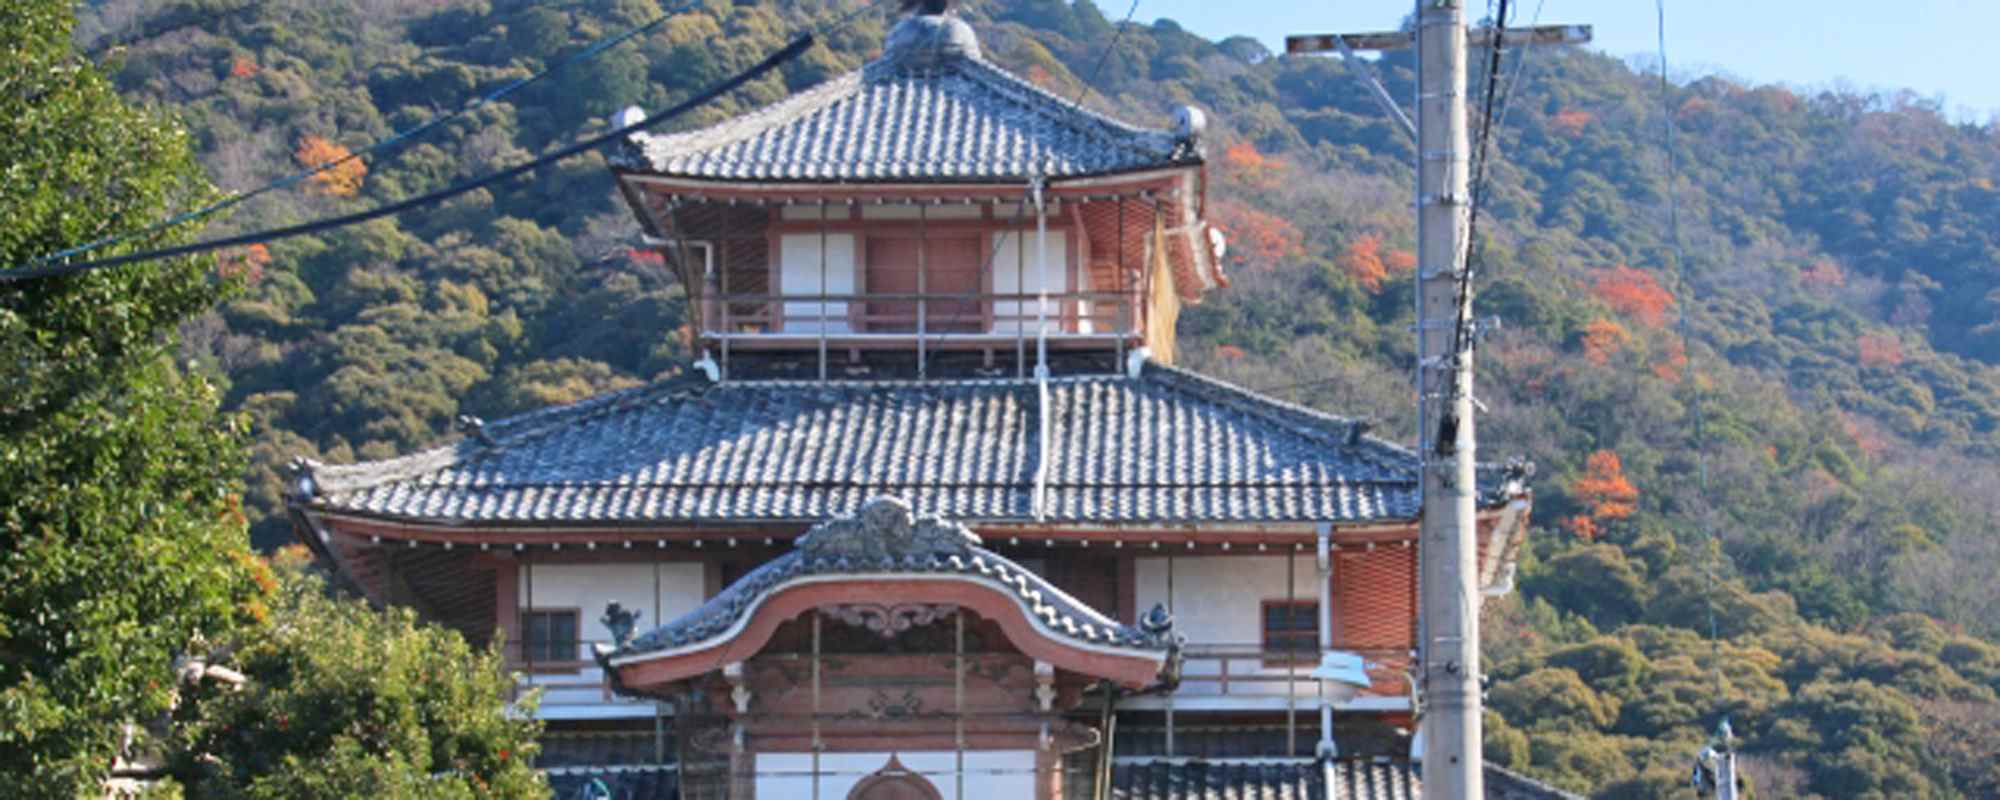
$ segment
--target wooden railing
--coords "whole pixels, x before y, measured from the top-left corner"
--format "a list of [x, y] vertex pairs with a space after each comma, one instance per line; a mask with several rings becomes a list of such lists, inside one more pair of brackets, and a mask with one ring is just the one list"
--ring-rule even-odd
[[[1317, 650], [1297, 651], [1268, 650], [1257, 644], [1190, 643], [1184, 647], [1180, 696], [1317, 696], [1320, 688], [1310, 674], [1317, 665]], [[1407, 650], [1370, 649], [1358, 651], [1364, 658], [1372, 684], [1365, 694], [1378, 696], [1399, 697], [1407, 694], [1407, 678], [1404, 672], [1411, 659]]]
[[521, 676], [515, 686], [516, 697], [530, 690], [541, 690], [538, 717], [543, 719], [653, 716], [656, 712], [654, 702], [618, 696], [613, 693], [604, 672], [591, 655], [594, 645], [611, 645], [607, 639], [580, 639], [573, 644], [577, 659], [552, 660], [545, 658], [529, 659], [521, 642], [509, 642], [505, 649], [508, 668]]
[[[795, 334], [818, 334], [818, 329], [830, 325], [848, 325], [851, 333], [876, 332], [904, 336], [948, 337], [955, 334], [996, 332], [1011, 338], [1019, 331], [1032, 338], [1041, 323], [1048, 323], [1050, 336], [1069, 335], [1100, 329], [1132, 328], [1134, 297], [1130, 292], [1078, 291], [1042, 292], [878, 292], [811, 294], [715, 293], [703, 297], [703, 333], [710, 335], [781, 335], [791, 325]], [[984, 330], [967, 332], [969, 326]]]
[[[1317, 698], [1321, 687], [1310, 675], [1318, 660], [1318, 651], [1270, 651], [1257, 644], [1191, 643], [1183, 647], [1181, 686], [1174, 696], [1184, 698]], [[526, 662], [518, 643], [509, 643], [509, 667], [523, 675], [516, 690], [542, 689], [541, 717], [545, 718], [591, 716], [632, 716], [653, 714], [652, 703], [613, 695], [601, 669], [589, 656], [591, 646], [606, 640], [579, 640], [576, 650], [580, 660]], [[1408, 650], [1369, 649], [1358, 651], [1365, 659], [1372, 684], [1363, 695], [1391, 698], [1407, 697], [1410, 654]]]

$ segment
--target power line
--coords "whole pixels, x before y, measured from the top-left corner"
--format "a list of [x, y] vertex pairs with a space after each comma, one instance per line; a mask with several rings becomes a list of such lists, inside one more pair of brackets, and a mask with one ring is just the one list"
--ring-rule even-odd
[[1091, 72], [1091, 78], [1087, 80], [1072, 103], [1079, 105], [1089, 96], [1093, 89], [1093, 85], [1111, 54], [1115, 51], [1134, 15], [1141, 0], [1133, 0], [1122, 20], [1114, 29], [1114, 34], [1108, 46], [1100, 54]]
[[664, 111], [650, 115], [644, 119], [542, 155], [527, 162], [425, 194], [369, 210], [281, 228], [75, 263], [19, 268], [0, 272], [0, 283], [76, 274], [142, 261], [181, 256], [272, 241], [357, 224], [448, 199], [526, 173], [610, 143], [673, 118], [708, 103], [806, 52], [816, 41], [814, 33], [807, 33], [771, 54], [757, 64]]
[[[1688, 365], [1693, 445], [1699, 487], [1704, 498], [1710, 498], [1709, 475], [1705, 452], [1705, 423], [1700, 382], [1695, 374], [1687, 310], [1693, 297], [1692, 284], [1687, 272], [1684, 246], [1680, 229], [1676, 188], [1679, 168], [1675, 142], [1676, 127], [1673, 113], [1666, 41], [1664, 0], [1655, 0], [1657, 20], [1659, 64], [1659, 83], [1667, 172], [1666, 196], [1668, 215], [1669, 240], [1673, 253], [1676, 278], [1682, 295], [1682, 302], [1678, 303], [1676, 327]], [[1699, 522], [1708, 554], [1704, 561], [1706, 588], [1705, 599], [1712, 667], [1716, 682], [1720, 681], [1719, 639], [1715, 605], [1716, 576], [1715, 571], [1719, 550], [1713, 528], [1705, 517]]]
[[[1499, 0], [1499, 9], [1491, 24], [1490, 58], [1482, 98], [1482, 120], [1474, 154], [1474, 175], [1470, 191], [1469, 216], [1465, 239], [1457, 244], [1466, 255], [1455, 281], [1455, 294], [1451, 344], [1446, 365], [1456, 368], [1469, 354], [1472, 321], [1471, 294], [1474, 271], [1483, 263], [1483, 249], [1478, 244], [1477, 226], [1487, 187], [1487, 167], [1498, 84], [1498, 75], [1505, 39], [1509, 0]], [[1467, 388], [1461, 380], [1451, 380], [1448, 387], [1434, 441], [1428, 444], [1433, 453], [1449, 453], [1454, 446], [1460, 421], [1454, 415], [1455, 402]]]
[[[1522, 48], [1521, 56], [1517, 57], [1515, 68], [1501, 94], [1497, 120], [1494, 124], [1495, 130], [1504, 130], [1508, 114], [1511, 109], [1511, 101], [1527, 70], [1528, 65], [1535, 48]], [[1532, 29], [1538, 27], [1545, 0], [1538, 0], [1528, 27]]]
[[[134, 262], [180, 256], [271, 241], [361, 223], [454, 197], [546, 166], [654, 126], [707, 103], [801, 55], [815, 43], [818, 36], [840, 30], [883, 0], [867, 0], [829, 25], [807, 33], [750, 68], [669, 109], [639, 121], [546, 154], [528, 162], [422, 195], [366, 211], [282, 228], [77, 263], [49, 265], [51, 257], [32, 262], [30, 266], [0, 271], [0, 283], [81, 273]], [[671, 18], [676, 11], [595, 44], [566, 60], [566, 64], [601, 52]], [[188, 221], [180, 216], [146, 229], [151, 230]], [[315, 171], [322, 171], [339, 162], [330, 162]], [[532, 76], [512, 86], [525, 85]]]
[[[156, 233], [167, 228], [208, 217], [267, 193], [289, 187], [342, 165], [385, 150], [428, 132], [520, 90], [572, 65], [593, 58], [615, 46], [652, 30], [677, 15], [693, 7], [692, 3], [669, 11], [650, 21], [596, 41], [581, 50], [542, 69], [475, 98], [450, 112], [384, 138], [362, 149], [267, 184], [245, 193], [233, 195], [206, 206], [176, 215], [136, 230], [105, 237], [31, 260], [29, 266], [41, 266]], [[246, 6], [221, 12], [217, 16], [236, 13], [252, 6]]]

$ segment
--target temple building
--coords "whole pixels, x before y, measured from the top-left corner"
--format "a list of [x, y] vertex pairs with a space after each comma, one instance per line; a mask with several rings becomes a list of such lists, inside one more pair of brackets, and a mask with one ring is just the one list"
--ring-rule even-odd
[[[887, 800], [899, 798], [1403, 798], [1418, 794], [1410, 753], [1419, 489], [1417, 456], [1353, 421], [1279, 401], [1173, 366], [1178, 312], [1226, 286], [1224, 237], [1206, 221], [1205, 116], [1183, 107], [1171, 131], [1133, 127], [1051, 94], [987, 62], [969, 25], [950, 14], [917, 13], [895, 25], [877, 61], [770, 106], [699, 131], [633, 137], [613, 159], [613, 174], [644, 235], [686, 286], [700, 359], [652, 384], [498, 421], [468, 420], [456, 441], [390, 460], [342, 466], [301, 461], [291, 508], [301, 538], [372, 601], [409, 607], [477, 642], [499, 641], [547, 729], [539, 759], [560, 796]], [[1522, 472], [1495, 468], [1480, 473], [1481, 580], [1490, 593], [1508, 590], [1531, 499]], [[1557, 797], [1552, 790], [1496, 771], [1491, 797]]]

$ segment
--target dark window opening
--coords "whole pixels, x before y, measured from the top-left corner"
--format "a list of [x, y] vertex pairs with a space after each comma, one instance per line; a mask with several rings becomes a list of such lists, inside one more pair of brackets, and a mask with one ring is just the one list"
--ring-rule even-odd
[[576, 661], [578, 657], [578, 612], [573, 610], [554, 611], [525, 611], [521, 613], [522, 643], [526, 659], [533, 662], [563, 662]]
[[1262, 609], [1262, 629], [1263, 649], [1267, 661], [1285, 662], [1289, 661], [1312, 662], [1317, 661], [1318, 639], [1318, 604], [1312, 601], [1264, 601]]

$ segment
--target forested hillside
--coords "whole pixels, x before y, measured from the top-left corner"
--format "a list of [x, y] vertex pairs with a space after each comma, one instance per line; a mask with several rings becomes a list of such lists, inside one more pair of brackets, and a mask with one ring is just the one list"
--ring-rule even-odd
[[[1656, 76], [1584, 50], [1537, 51], [1504, 103], [1483, 230], [1480, 315], [1490, 317], [1479, 366], [1483, 457], [1525, 456], [1538, 464], [1536, 523], [1516, 594], [1489, 606], [1490, 757], [1569, 787], [1611, 797], [1673, 796], [1708, 728], [1727, 713], [1748, 754], [1759, 797], [1998, 797], [2000, 788], [2000, 486], [2000, 127], [1951, 123], [1932, 105], [1910, 98], [1679, 79], [1662, 95]], [[258, 436], [247, 497], [264, 545], [290, 536], [278, 511], [285, 463], [297, 455], [336, 461], [387, 456], [448, 438], [458, 414], [497, 417], [648, 380], [688, 358], [680, 288], [643, 252], [600, 158], [592, 156], [424, 212], [231, 254], [223, 264], [249, 287], [186, 331], [187, 356], [212, 370]], [[990, 0], [966, 4], [990, 58], [1049, 87], [1128, 118], [1164, 126], [1175, 103], [1209, 111], [1213, 216], [1230, 231], [1233, 283], [1184, 315], [1181, 348], [1190, 366], [1297, 402], [1378, 419], [1394, 436], [1411, 435], [1412, 147], [1337, 59], [1278, 57], [1248, 38], [1207, 41], [1163, 20], [1117, 28], [1090, 0]], [[418, 124], [662, 10], [656, 0], [109, 1], [91, 4], [80, 43], [113, 66], [127, 96], [175, 109], [193, 130], [213, 181], [238, 192]], [[622, 105], [661, 108], [855, 7], [852, 0], [706, 1], [651, 33], [459, 119], [387, 156], [246, 202], [210, 234], [295, 222], [427, 191], [598, 131]], [[878, 50], [886, 15], [870, 12], [789, 67], [686, 121], [710, 122], [856, 67]], [[1413, 92], [1407, 52], [1373, 67], [1399, 98]], [[1678, 182], [1668, 185], [1665, 113], [1677, 123]], [[1668, 195], [1677, 199], [1686, 264], [1675, 264]]]

